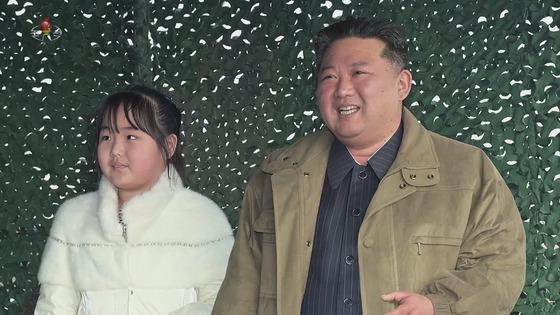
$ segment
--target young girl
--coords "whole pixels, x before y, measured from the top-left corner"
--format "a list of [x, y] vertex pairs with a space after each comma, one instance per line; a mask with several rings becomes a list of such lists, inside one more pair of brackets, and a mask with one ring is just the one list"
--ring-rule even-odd
[[209, 199], [184, 187], [179, 172], [183, 169], [179, 138], [181, 121], [180, 112], [168, 97], [150, 88], [137, 86], [109, 96], [103, 103], [97, 118], [97, 159], [103, 175], [97, 191], [76, 197], [64, 202], [56, 214], [44, 252], [38, 276], [41, 286], [35, 314], [210, 314], [215, 297], [223, 279], [233, 239], [230, 225], [220, 208]]

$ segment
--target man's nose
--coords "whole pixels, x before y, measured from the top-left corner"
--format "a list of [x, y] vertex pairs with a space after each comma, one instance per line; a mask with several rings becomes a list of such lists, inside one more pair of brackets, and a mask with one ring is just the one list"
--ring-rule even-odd
[[353, 95], [354, 91], [354, 87], [351, 78], [345, 76], [341, 76], [338, 80], [336, 88], [336, 96], [339, 97], [345, 97]]

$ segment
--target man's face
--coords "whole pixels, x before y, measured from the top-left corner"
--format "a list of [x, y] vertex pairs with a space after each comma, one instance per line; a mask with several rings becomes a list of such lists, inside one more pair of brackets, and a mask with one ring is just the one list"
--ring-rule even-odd
[[397, 129], [400, 123], [402, 112], [402, 102], [409, 93], [412, 79], [409, 71], [397, 69], [395, 65], [381, 56], [386, 43], [380, 40], [351, 37], [334, 41], [327, 50], [320, 67], [317, 91], [319, 107], [323, 120], [339, 141], [344, 144], [351, 150], [364, 150], [383, 144]]

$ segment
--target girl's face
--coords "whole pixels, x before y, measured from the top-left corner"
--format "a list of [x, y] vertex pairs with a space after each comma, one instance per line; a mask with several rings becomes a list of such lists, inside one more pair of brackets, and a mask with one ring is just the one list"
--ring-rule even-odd
[[167, 164], [161, 150], [153, 138], [145, 132], [134, 128], [127, 120], [122, 108], [118, 111], [117, 122], [117, 126], [119, 133], [115, 130], [111, 133], [108, 122], [104, 120], [102, 124], [97, 152], [101, 170], [111, 183], [117, 187], [120, 202], [123, 203], [135, 196], [143, 193], [151, 189], [153, 185], [157, 182], [166, 168]]

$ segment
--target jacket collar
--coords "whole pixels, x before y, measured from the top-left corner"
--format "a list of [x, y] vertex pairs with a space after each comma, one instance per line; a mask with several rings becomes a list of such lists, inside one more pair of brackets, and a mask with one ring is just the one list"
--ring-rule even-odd
[[403, 178], [408, 185], [417, 186], [430, 186], [439, 182], [439, 167], [440, 165], [433, 142], [431, 138], [432, 133], [424, 128], [415, 117], [407, 108], [403, 107], [403, 136], [400, 148], [396, 158], [393, 164], [389, 170], [387, 176], [398, 172], [402, 172]]
[[[349, 172], [355, 167], [359, 165], [352, 156], [347, 147], [335, 139], [332, 144], [327, 165], [327, 175], [332, 189], [338, 187], [348, 172]], [[402, 138], [402, 122], [398, 129], [384, 145], [374, 154], [369, 158], [368, 163], [378, 180], [380, 180], [385, 176], [396, 157]]]
[[[403, 106], [403, 113], [402, 117], [403, 125], [403, 132], [402, 141], [395, 160], [389, 170], [386, 176], [399, 172], [403, 173], [404, 180], [410, 185], [417, 186], [427, 186], [435, 184], [439, 181], [439, 163], [433, 143], [430, 137], [431, 132], [426, 130], [409, 110]], [[273, 174], [288, 169], [295, 169], [318, 161], [316, 158], [324, 154], [328, 155], [330, 149], [334, 138], [333, 134], [325, 127], [317, 132], [311, 134], [301, 139], [293, 145], [283, 149], [263, 163], [262, 170], [266, 173]], [[320, 167], [326, 168], [326, 159], [324, 159], [324, 165]]]
[[[123, 221], [127, 224], [128, 230], [128, 239], [131, 240], [134, 232], [141, 232], [143, 228], [155, 220], [170, 201], [175, 191], [184, 186], [181, 180], [173, 165], [168, 168], [161, 175], [158, 181], [150, 190], [140, 195], [134, 197], [124, 204], [122, 209], [123, 217]], [[103, 233], [108, 240], [114, 241], [123, 242], [122, 231], [118, 217], [118, 201], [117, 188], [103, 175], [100, 181], [98, 193], [99, 197], [98, 215]]]
[[330, 150], [334, 137], [330, 131], [326, 128], [322, 129], [305, 137], [304, 137], [293, 145], [279, 150], [276, 154], [265, 161], [262, 166], [262, 170], [266, 173], [273, 174], [286, 169], [294, 169], [307, 164], [314, 160], [318, 157], [325, 154], [328, 156], [328, 151]]

